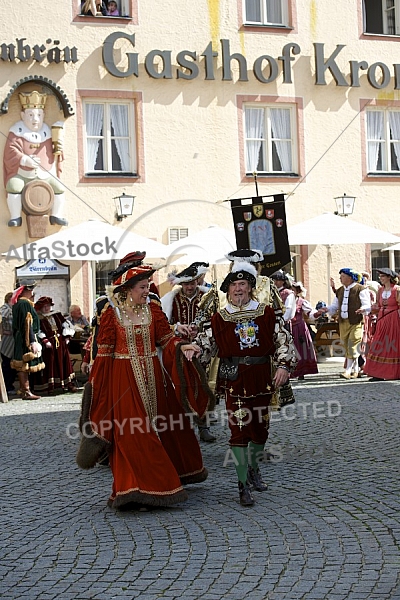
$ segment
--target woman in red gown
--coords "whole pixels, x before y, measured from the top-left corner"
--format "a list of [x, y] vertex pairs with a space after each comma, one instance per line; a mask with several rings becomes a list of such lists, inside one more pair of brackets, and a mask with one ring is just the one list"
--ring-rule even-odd
[[396, 273], [392, 270], [388, 268], [381, 268], [378, 272], [380, 282], [383, 286], [378, 290], [377, 297], [377, 305], [373, 305], [374, 312], [378, 311], [378, 316], [376, 324], [376, 329], [371, 342], [364, 367], [364, 372], [372, 377], [369, 381], [391, 380], [400, 379], [400, 287], [396, 285], [398, 281]]
[[[97, 339], [98, 350], [84, 395], [81, 419], [83, 436], [77, 458], [78, 465], [84, 468], [91, 468], [107, 449], [114, 480], [108, 505], [114, 508], [134, 508], [140, 506], [167, 506], [185, 501], [187, 496], [182, 484], [202, 482], [207, 478], [207, 471], [203, 465], [199, 444], [183, 406], [202, 416], [207, 409], [209, 394], [202, 369], [194, 359], [201, 351], [195, 344], [186, 344], [174, 336], [163, 312], [154, 302], [148, 303], [149, 277], [155, 272], [150, 266], [140, 265], [126, 271], [116, 280], [111, 303], [102, 316]], [[156, 344], [163, 349], [163, 370], [157, 354]]]

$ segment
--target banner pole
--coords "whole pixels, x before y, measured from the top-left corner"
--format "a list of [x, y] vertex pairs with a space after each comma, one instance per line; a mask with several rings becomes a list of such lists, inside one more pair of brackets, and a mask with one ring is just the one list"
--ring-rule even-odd
[[258, 189], [257, 177], [257, 173], [255, 170], [253, 173], [254, 179], [256, 190], [256, 195], [258, 198], [259, 194]]

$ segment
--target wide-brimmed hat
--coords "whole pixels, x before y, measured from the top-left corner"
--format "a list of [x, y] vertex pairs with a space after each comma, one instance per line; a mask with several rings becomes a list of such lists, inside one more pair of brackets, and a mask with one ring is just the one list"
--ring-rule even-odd
[[117, 293], [126, 288], [131, 287], [140, 281], [149, 278], [153, 275], [156, 270], [152, 267], [148, 265], [138, 265], [138, 266], [131, 268], [124, 272], [121, 276], [117, 278], [114, 282], [116, 286], [113, 291]]
[[35, 310], [40, 311], [43, 307], [47, 305], [54, 306], [54, 304], [51, 297], [41, 297], [35, 302], [34, 306]]
[[257, 272], [254, 266], [248, 262], [244, 261], [235, 261], [231, 270], [225, 278], [220, 287], [220, 290], [225, 293], [228, 291], [230, 284], [236, 281], [245, 280], [249, 282], [252, 288], [256, 287], [257, 276]]
[[121, 275], [130, 268], [141, 265], [146, 255], [146, 251], [134, 251], [129, 253], [120, 260], [118, 267], [109, 273], [113, 282]]
[[178, 273], [169, 273], [168, 278], [171, 284], [175, 285], [185, 283], [190, 283], [194, 281], [201, 275], [207, 271], [208, 263], [202, 262], [194, 262], [189, 266], [185, 269]]
[[392, 278], [396, 278], [398, 277], [397, 273], [393, 270], [392, 269], [383, 267], [384, 268], [381, 268], [377, 269], [378, 274], [380, 273], [388, 276]]
[[231, 261], [239, 260], [248, 262], [253, 263], [261, 262], [264, 258], [263, 254], [260, 250], [254, 249], [238, 249], [232, 251], [225, 255], [226, 258]]

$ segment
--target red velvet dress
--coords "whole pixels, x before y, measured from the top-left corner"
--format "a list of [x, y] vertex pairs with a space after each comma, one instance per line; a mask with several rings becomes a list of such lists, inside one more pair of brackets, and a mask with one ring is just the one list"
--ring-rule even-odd
[[[90, 376], [93, 389], [90, 419], [98, 437], [110, 443], [110, 464], [114, 479], [109, 505], [115, 508], [131, 503], [166, 506], [188, 499], [181, 483], [193, 483], [203, 481], [207, 476], [197, 439], [167, 373], [162, 370], [156, 351], [156, 342], [162, 347], [164, 367], [174, 378], [182, 352], [176, 346], [182, 342], [173, 335], [163, 311], [155, 304], [149, 303], [150, 324], [123, 326], [113, 308], [109, 307], [102, 316], [97, 340], [98, 352]], [[195, 404], [199, 398], [203, 402], [201, 410], [206, 410], [208, 398], [202, 389], [192, 364], [179, 364], [186, 374], [192, 369], [189, 387], [181, 386], [179, 391], [187, 397], [189, 404]]]
[[363, 369], [366, 374], [383, 379], [390, 380], [400, 379], [400, 318], [399, 314], [400, 304], [400, 287], [392, 284], [390, 298], [384, 299], [382, 295], [384, 290], [383, 287], [378, 290], [378, 295], [377, 300], [379, 308], [378, 318], [376, 324], [376, 329], [370, 344], [366, 362]]

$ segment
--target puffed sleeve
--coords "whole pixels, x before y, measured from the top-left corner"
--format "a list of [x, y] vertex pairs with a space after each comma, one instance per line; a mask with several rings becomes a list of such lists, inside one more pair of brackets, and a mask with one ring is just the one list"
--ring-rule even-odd
[[214, 397], [208, 386], [205, 373], [198, 359], [187, 361], [180, 348], [187, 343], [180, 338], [173, 335], [166, 317], [161, 308], [151, 303], [151, 308], [156, 329], [156, 340], [163, 350], [163, 365], [170, 376], [175, 388], [176, 396], [185, 410], [198, 416], [203, 417], [207, 409], [212, 410], [215, 402]]

